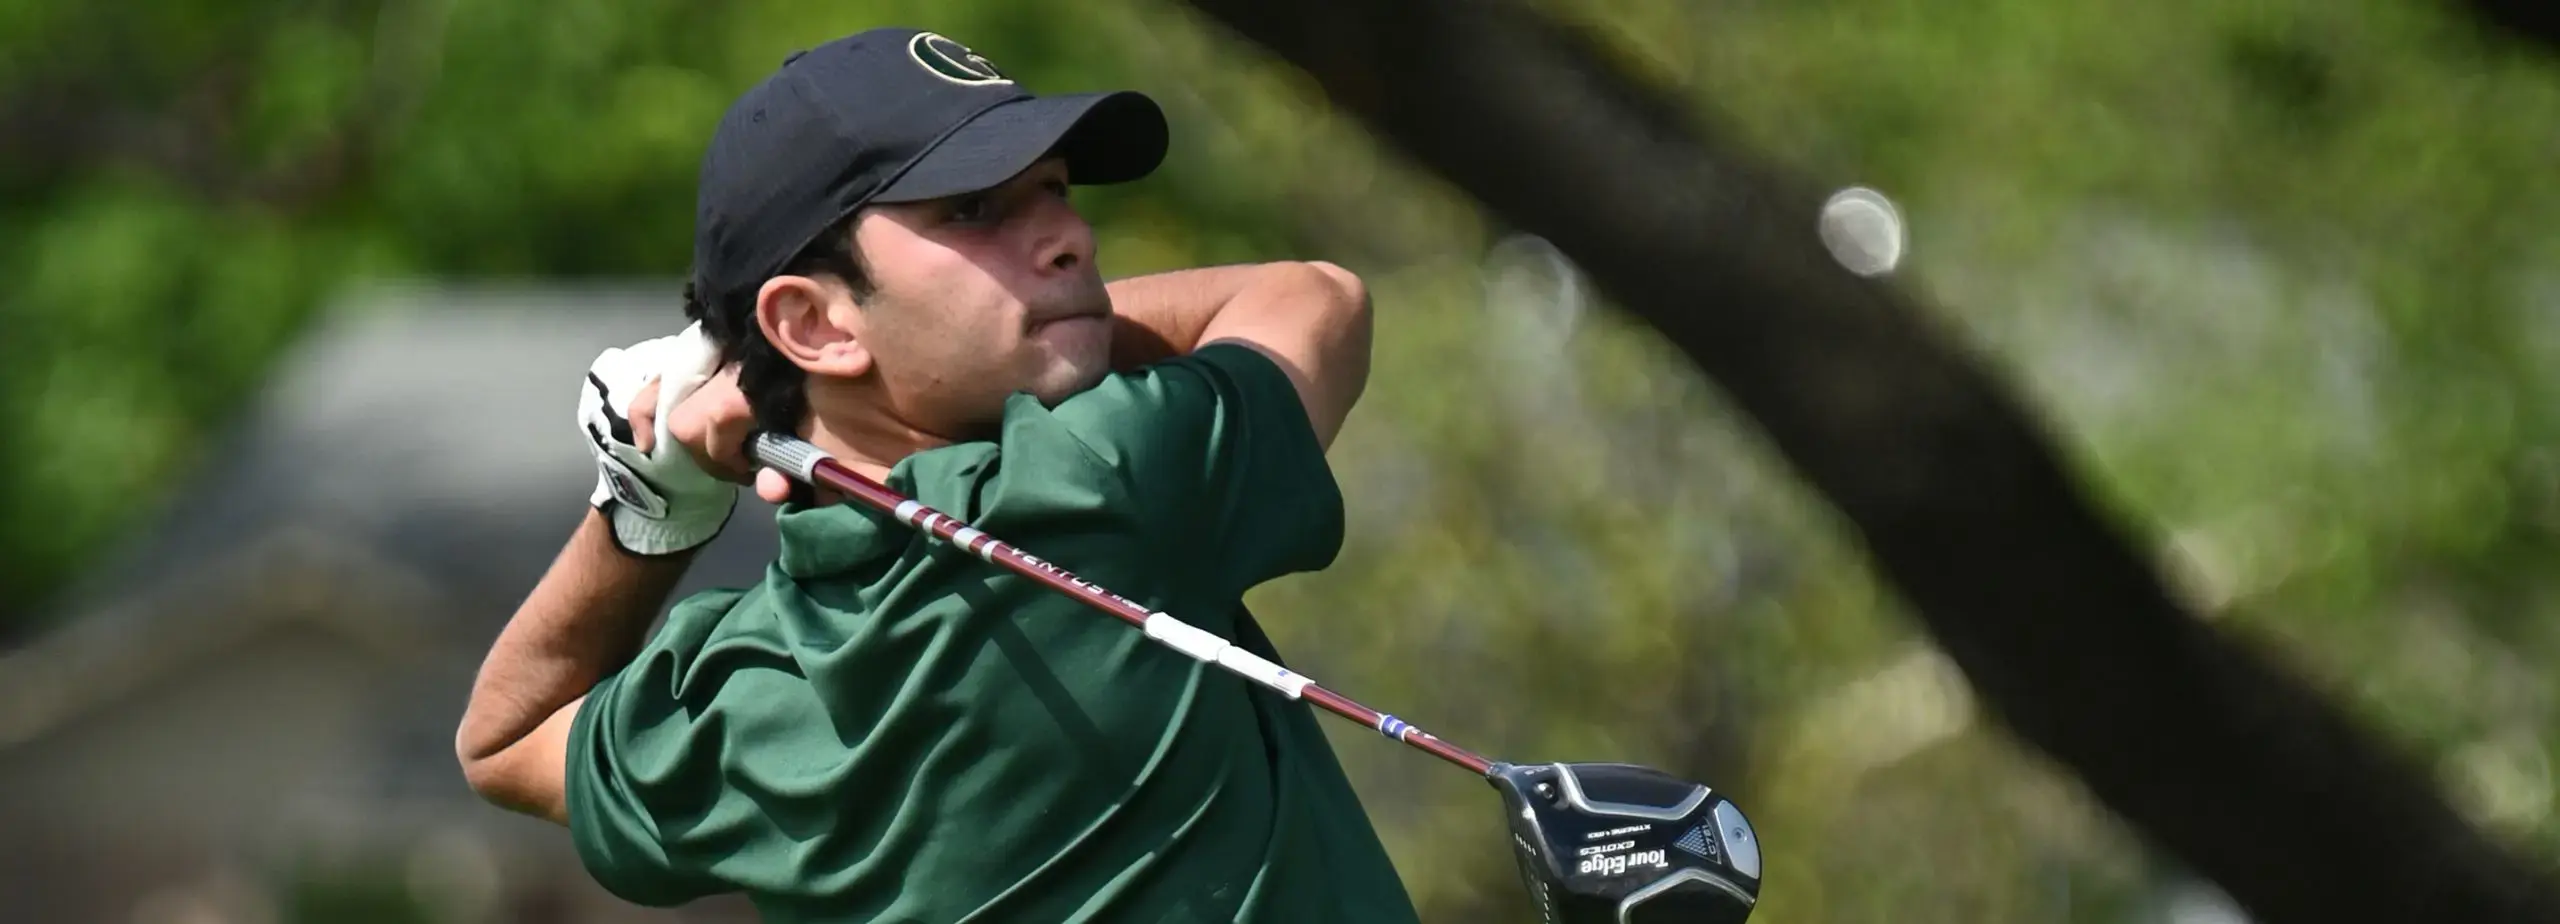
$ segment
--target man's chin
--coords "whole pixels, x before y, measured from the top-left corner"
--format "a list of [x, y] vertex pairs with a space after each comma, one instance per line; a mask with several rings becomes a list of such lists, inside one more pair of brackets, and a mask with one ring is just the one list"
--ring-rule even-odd
[[1059, 358], [1037, 379], [1029, 391], [1046, 405], [1054, 406], [1072, 396], [1094, 388], [1110, 373], [1107, 356], [1097, 355], [1092, 357]]

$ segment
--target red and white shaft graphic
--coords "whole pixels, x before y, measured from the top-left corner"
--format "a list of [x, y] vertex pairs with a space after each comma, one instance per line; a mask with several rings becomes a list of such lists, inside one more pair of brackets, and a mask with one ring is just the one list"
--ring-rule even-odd
[[1483, 776], [1492, 764], [1488, 759], [1446, 742], [1398, 718], [1370, 708], [1210, 633], [1120, 596], [953, 518], [905, 497], [839, 463], [816, 446], [793, 437], [760, 432], [751, 445], [757, 461], [807, 483], [831, 489], [884, 512], [983, 559], [1044, 584], [1143, 629], [1146, 636], [1202, 662], [1212, 664], [1295, 699], [1299, 698]]

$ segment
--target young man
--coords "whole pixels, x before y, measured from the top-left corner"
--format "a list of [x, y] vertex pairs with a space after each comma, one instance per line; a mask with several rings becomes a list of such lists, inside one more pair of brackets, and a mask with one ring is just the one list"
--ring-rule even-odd
[[601, 466], [596, 507], [489, 652], [456, 743], [470, 783], [494, 803], [566, 824], [589, 871], [616, 895], [654, 906], [743, 891], [775, 922], [1413, 922], [1409, 899], [1309, 710], [1149, 643], [1129, 627], [861, 507], [790, 496], [776, 472], [756, 473], [759, 493], [779, 503], [780, 556], [759, 585], [682, 600], [653, 639], [646, 631], [694, 549], [719, 532], [749, 471], [739, 446], [755, 426], [794, 431], [868, 475], [1081, 575], [1277, 659], [1239, 599], [1264, 580], [1327, 566], [1341, 543], [1342, 501], [1322, 455], [1365, 383], [1370, 318], [1358, 280], [1323, 263], [1220, 267], [1103, 284], [1091, 230], [1066, 200], [1069, 184], [1126, 182], [1153, 172], [1167, 145], [1162, 112], [1137, 93], [1033, 97], [971, 50], [933, 33], [881, 28], [798, 54], [731, 108], [703, 165], [688, 333], [603, 355], [590, 375], [580, 414]]

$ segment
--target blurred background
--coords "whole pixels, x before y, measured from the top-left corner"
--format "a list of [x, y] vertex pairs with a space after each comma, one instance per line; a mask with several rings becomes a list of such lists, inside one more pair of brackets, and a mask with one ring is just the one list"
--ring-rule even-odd
[[[595, 352], [677, 327], [698, 156], [722, 108], [792, 50], [876, 24], [915, 24], [957, 37], [1039, 92], [1135, 87], [1167, 106], [1176, 138], [1168, 165], [1146, 183], [1080, 192], [1108, 275], [1273, 258], [1329, 258], [1365, 275], [1379, 307], [1376, 377], [1334, 453], [1352, 527], [1334, 568], [1266, 586], [1250, 602], [1302, 670], [1488, 754], [1646, 762], [1704, 778], [1742, 800], [1768, 846], [1762, 922], [2243, 922], [2225, 897], [2134, 837], [2061, 772], [1984, 722], [1959, 675], [1879, 584], [1841, 525], [1691, 366], [1598, 298], [1552, 247], [1504, 229], [1328, 111], [1305, 78], [1164, 0], [681, 3], [673, 0], [180, 0], [122, 5], [0, 1], [0, 657], [0, 921], [169, 923], [749, 921], [741, 901], [654, 912], [615, 902], [585, 880], [562, 832], [480, 804], [459, 780], [449, 742], [479, 655], [576, 521], [592, 476], [571, 425], [576, 382]], [[2545, 868], [2560, 858], [2552, 805], [2560, 701], [2560, 105], [2560, 61], [2493, 40], [2456, 11], [2420, 1], [1550, 0], [1541, 4], [1805, 175], [1877, 189], [1899, 206], [1910, 245], [1898, 271], [2062, 439], [2075, 466], [2198, 610], [2256, 640], [2421, 764], [2472, 821]], [[1338, 747], [1429, 922], [1527, 920], [1484, 786], [1337, 723]], [[751, 581], [773, 540], [753, 499], [689, 586]]]

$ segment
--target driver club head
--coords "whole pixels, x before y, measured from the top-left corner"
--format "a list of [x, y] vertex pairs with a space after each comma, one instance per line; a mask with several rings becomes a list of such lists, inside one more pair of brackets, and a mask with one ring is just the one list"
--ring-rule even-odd
[[1756, 835], [1736, 805], [1706, 787], [1642, 766], [1611, 763], [1554, 763], [1534, 765], [1495, 764], [1487, 778], [1503, 796], [1516, 860], [1545, 924], [1742, 924], [1754, 909], [1760, 885], [1761, 862]]

